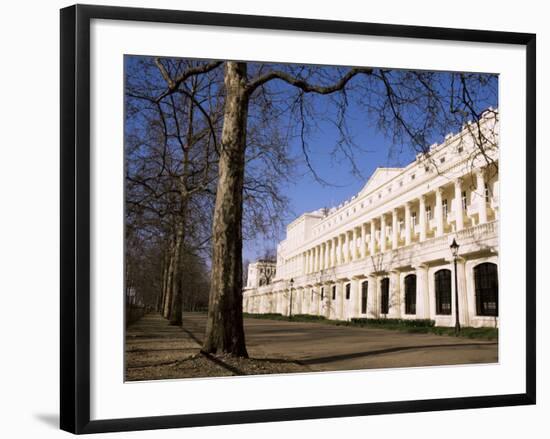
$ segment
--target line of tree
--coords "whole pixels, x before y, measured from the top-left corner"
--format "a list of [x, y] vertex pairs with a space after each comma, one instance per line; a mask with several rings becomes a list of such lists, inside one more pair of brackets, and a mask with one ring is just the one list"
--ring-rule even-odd
[[[310, 142], [321, 122], [332, 124], [339, 136], [330, 154], [345, 158], [352, 172], [361, 175], [360, 146], [356, 142], [356, 134], [348, 121], [362, 117], [366, 126], [378, 128], [388, 138], [388, 155], [406, 147], [429, 159], [429, 144], [469, 122], [478, 125], [486, 106], [497, 104], [498, 77], [491, 74], [392, 70], [369, 67], [335, 67], [142, 57], [126, 57], [126, 199], [127, 263], [133, 263], [128, 252], [143, 253], [154, 259], [155, 252], [147, 253], [145, 249], [155, 247], [160, 261], [155, 269], [150, 263], [151, 279], [157, 279], [156, 287], [150, 281], [151, 299], [157, 298], [157, 306], [173, 324], [181, 324], [184, 303], [200, 293], [184, 279], [191, 261], [201, 261], [203, 270], [209, 271], [208, 316], [203, 351], [210, 353], [220, 352], [247, 357], [242, 313], [243, 264], [242, 257], [243, 239], [280, 230], [282, 216], [289, 202], [282, 194], [281, 185], [292, 179], [297, 158], [292, 156], [290, 145], [298, 141], [302, 158], [312, 176], [322, 184], [331, 184], [315, 169], [313, 157], [317, 148]], [[478, 146], [478, 157], [497, 167], [485, 151], [496, 145], [474, 129], [472, 137]]]

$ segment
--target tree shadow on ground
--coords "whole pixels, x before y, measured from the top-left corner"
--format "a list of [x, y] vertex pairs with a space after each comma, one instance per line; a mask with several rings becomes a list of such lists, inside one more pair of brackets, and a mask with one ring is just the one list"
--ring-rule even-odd
[[486, 346], [497, 345], [497, 342], [491, 343], [484, 342], [486, 343], [468, 343], [446, 344], [423, 345], [395, 347], [377, 350], [352, 353], [329, 356], [295, 361], [302, 365], [313, 365], [329, 363], [343, 360], [367, 357], [385, 354], [418, 349], [425, 349], [459, 347]]

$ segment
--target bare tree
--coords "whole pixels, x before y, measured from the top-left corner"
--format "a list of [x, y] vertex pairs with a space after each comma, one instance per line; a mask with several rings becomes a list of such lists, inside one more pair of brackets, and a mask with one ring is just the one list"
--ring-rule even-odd
[[[250, 134], [249, 123], [257, 115], [251, 112], [251, 102], [263, 102], [267, 113], [281, 118], [286, 115], [291, 118], [290, 124], [301, 143], [303, 155], [310, 170], [318, 181], [327, 183], [316, 171], [310, 159], [311, 147], [307, 139], [321, 117], [332, 121], [341, 136], [333, 147], [348, 158], [353, 173], [361, 173], [354, 156], [358, 147], [347, 123], [349, 110], [359, 108], [367, 114], [368, 120], [391, 138], [393, 149], [407, 147], [429, 156], [429, 144], [444, 132], [468, 122], [481, 120], [483, 93], [490, 95], [495, 82], [495, 75], [404, 71], [375, 68], [350, 68], [260, 64], [230, 61], [213, 61], [200, 63], [182, 72], [165, 70], [163, 74], [167, 86], [159, 95], [158, 100], [179, 92], [180, 88], [190, 77], [214, 71], [223, 66], [223, 121], [220, 141], [218, 145], [218, 174], [212, 232], [212, 269], [208, 319], [203, 351], [210, 353], [223, 352], [238, 356], [247, 357], [242, 317], [242, 278], [243, 203], [246, 192], [247, 147]], [[324, 114], [319, 108], [323, 95], [333, 110]], [[271, 192], [269, 186], [264, 183], [252, 189]], [[483, 155], [483, 139], [478, 136], [476, 144]]]

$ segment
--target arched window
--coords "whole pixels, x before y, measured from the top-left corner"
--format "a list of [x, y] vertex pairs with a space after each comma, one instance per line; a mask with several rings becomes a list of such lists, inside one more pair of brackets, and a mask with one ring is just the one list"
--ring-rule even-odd
[[480, 316], [498, 316], [498, 272], [497, 265], [493, 263], [483, 263], [474, 267], [475, 290], [476, 302], [476, 313]]
[[436, 314], [441, 315], [451, 315], [451, 300], [452, 296], [451, 287], [451, 271], [447, 269], [441, 269], [435, 273], [435, 285], [436, 307]]
[[389, 311], [389, 278], [386, 277], [381, 280], [381, 313], [386, 315]]
[[363, 283], [362, 281], [361, 292], [361, 311], [362, 315], [367, 313], [367, 308], [368, 288], [368, 281], [364, 281]]
[[405, 277], [405, 314], [416, 314], [416, 274], [410, 274]]

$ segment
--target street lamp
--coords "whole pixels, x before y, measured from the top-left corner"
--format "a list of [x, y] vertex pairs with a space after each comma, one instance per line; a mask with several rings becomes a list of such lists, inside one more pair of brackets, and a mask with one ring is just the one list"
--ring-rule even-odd
[[455, 238], [453, 238], [453, 242], [450, 246], [454, 261], [454, 269], [455, 291], [455, 308], [456, 306], [455, 316], [456, 320], [455, 325], [455, 334], [458, 334], [460, 332], [459, 311], [459, 299], [458, 292], [457, 269], [457, 262], [458, 256], [459, 244], [457, 243]]
[[290, 280], [290, 294], [289, 311], [289, 319], [291, 319], [292, 315], [292, 297], [293, 297], [292, 293], [293, 283], [294, 285], [294, 280], [292, 277]]

